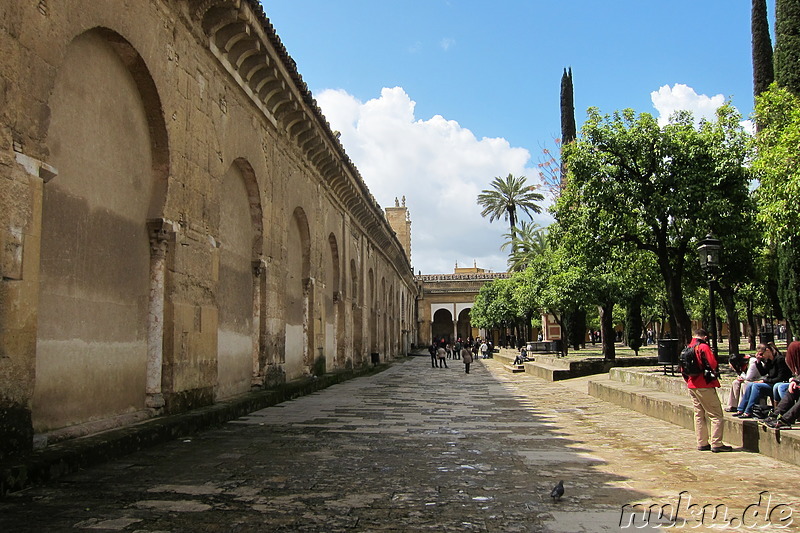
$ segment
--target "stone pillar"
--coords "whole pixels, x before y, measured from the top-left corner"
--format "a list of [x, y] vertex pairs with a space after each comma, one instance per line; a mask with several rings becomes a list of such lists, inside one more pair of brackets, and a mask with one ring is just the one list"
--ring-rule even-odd
[[303, 281], [304, 292], [303, 303], [303, 360], [305, 365], [310, 369], [313, 367], [315, 354], [312, 344], [314, 340], [315, 331], [314, 324], [314, 302], [315, 278], [308, 278]]
[[261, 354], [265, 339], [265, 314], [264, 309], [265, 305], [266, 285], [266, 261], [262, 258], [252, 262], [253, 270], [253, 331], [251, 336], [252, 340], [252, 380], [251, 385], [255, 387], [262, 387], [264, 382], [263, 367], [265, 361], [262, 361]]
[[453, 314], [452, 312], [453, 320], [453, 330], [452, 343], [454, 344], [458, 337], [458, 330], [457, 326], [458, 326], [457, 304], [453, 303]]
[[151, 254], [150, 263], [150, 282], [148, 322], [148, 344], [146, 391], [146, 407], [154, 409], [162, 409], [165, 404], [162, 389], [164, 318], [165, 286], [166, 282], [166, 256], [170, 237], [174, 237], [175, 231], [173, 223], [164, 219], [156, 219], [148, 221]]

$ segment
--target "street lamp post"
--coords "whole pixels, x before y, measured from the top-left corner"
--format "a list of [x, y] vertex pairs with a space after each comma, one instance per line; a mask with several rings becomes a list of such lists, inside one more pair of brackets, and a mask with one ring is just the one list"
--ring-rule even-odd
[[716, 239], [710, 231], [703, 240], [697, 246], [701, 267], [706, 274], [708, 282], [710, 310], [711, 310], [711, 320], [712, 348], [715, 358], [718, 356], [717, 337], [716, 311], [715, 306], [715, 296], [713, 286], [714, 277], [719, 266], [722, 244], [720, 240]]

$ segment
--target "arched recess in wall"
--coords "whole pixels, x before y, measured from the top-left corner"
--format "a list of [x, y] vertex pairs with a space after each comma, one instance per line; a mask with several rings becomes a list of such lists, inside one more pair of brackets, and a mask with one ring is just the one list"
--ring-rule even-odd
[[388, 322], [389, 314], [389, 299], [387, 291], [386, 281], [385, 277], [381, 277], [380, 284], [380, 288], [378, 302], [377, 306], [380, 310], [379, 337], [380, 341], [379, 351], [381, 351], [388, 357], [390, 350]]
[[[167, 136], [160, 99], [144, 61], [130, 43], [112, 30], [97, 28], [81, 34], [69, 44], [55, 78], [48, 104], [51, 114], [47, 140], [51, 163], [59, 174], [43, 187], [43, 195], [35, 391], [32, 407], [35, 431], [43, 431], [145, 409], [150, 395], [160, 396], [163, 337], [164, 259], [170, 234], [161, 223], [169, 166]], [[147, 221], [154, 222], [162, 231], [150, 232]]]
[[433, 339], [440, 341], [444, 338], [446, 342], [451, 342], [453, 335], [453, 316], [452, 312], [446, 309], [439, 309], [433, 314], [432, 333]]
[[287, 245], [286, 296], [285, 372], [288, 379], [297, 377], [308, 371], [312, 363], [313, 352], [311, 348], [311, 342], [314, 337], [313, 324], [310, 319], [310, 311], [313, 307], [313, 289], [310, 277], [310, 235], [307, 217], [302, 207], [297, 207], [294, 211], [288, 225]]
[[350, 264], [351, 286], [350, 292], [352, 304], [352, 321], [351, 328], [353, 340], [353, 359], [352, 364], [357, 365], [361, 363], [363, 352], [363, 290], [360, 289], [358, 270], [355, 259], [351, 259]]
[[465, 339], [470, 336], [472, 336], [472, 327], [471, 323], [470, 314], [471, 309], [472, 308], [468, 307], [461, 310], [458, 315], [457, 320], [457, 333], [460, 338]]
[[378, 333], [377, 330], [377, 316], [375, 290], [375, 277], [372, 269], [370, 267], [367, 277], [367, 293], [365, 299], [367, 308], [368, 316], [369, 349], [371, 353], [377, 352]]
[[401, 333], [401, 349], [403, 352], [409, 348], [408, 344], [407, 321], [407, 310], [405, 304], [405, 292], [403, 289], [400, 290], [399, 325]]
[[327, 370], [338, 367], [343, 367], [345, 360], [345, 349], [344, 342], [345, 334], [344, 297], [341, 285], [341, 269], [338, 242], [334, 234], [330, 233], [328, 238], [329, 246], [330, 268], [326, 269], [326, 284], [327, 288], [325, 300], [326, 331], [325, 336], [326, 343], [325, 351]]
[[247, 392], [263, 366], [259, 361], [261, 322], [265, 285], [261, 254], [263, 243], [263, 222], [259, 191], [255, 174], [251, 166], [245, 159], [238, 158], [231, 166], [221, 180], [219, 192], [220, 220], [218, 238], [220, 244], [219, 275], [216, 298], [218, 314], [217, 351], [217, 375], [216, 398], [221, 399]]

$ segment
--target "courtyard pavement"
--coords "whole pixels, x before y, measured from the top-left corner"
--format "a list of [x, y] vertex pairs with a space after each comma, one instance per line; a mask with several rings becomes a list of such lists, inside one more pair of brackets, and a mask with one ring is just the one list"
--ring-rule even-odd
[[[693, 432], [601, 401], [585, 394], [587, 378], [552, 383], [524, 374], [511, 374], [495, 359], [476, 361], [467, 376], [459, 360], [448, 360], [449, 369], [431, 368], [429, 357], [413, 357], [396, 362], [381, 373], [351, 380], [307, 396], [264, 409], [201, 434], [160, 445], [0, 499], [0, 532], [119, 531], [135, 532], [390, 531], [590, 532], [647, 529], [710, 531], [732, 530], [795, 531], [800, 523], [800, 468], [750, 452], [716, 453], [696, 451]], [[550, 490], [561, 479], [566, 491], [560, 501], [551, 499]]]

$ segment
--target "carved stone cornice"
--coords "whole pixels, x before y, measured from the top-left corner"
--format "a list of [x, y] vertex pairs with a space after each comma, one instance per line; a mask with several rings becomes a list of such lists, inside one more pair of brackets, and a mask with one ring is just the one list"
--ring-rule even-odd
[[357, 223], [403, 277], [413, 278], [409, 262], [381, 207], [370, 192], [359, 172], [348, 156], [320, 109], [262, 8], [258, 0], [188, 0], [189, 12], [207, 39], [210, 51], [271, 123], [291, 140], [318, 173], [330, 194], [334, 195]]

